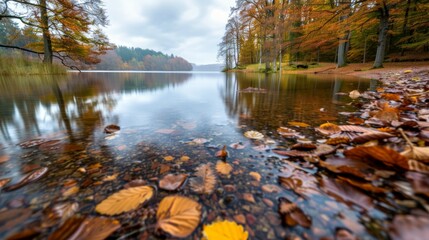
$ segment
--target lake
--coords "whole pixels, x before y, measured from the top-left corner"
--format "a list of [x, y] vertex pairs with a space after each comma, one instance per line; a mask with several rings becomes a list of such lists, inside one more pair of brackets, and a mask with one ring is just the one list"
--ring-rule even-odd
[[[0, 238], [30, 228], [43, 239], [58, 228], [63, 219], [50, 219], [46, 213], [56, 205], [64, 203], [77, 203], [66, 211], [91, 216], [101, 216], [94, 210], [98, 204], [133, 180], [140, 180], [155, 189], [156, 195], [148, 202], [134, 210], [111, 217], [120, 221], [122, 227], [110, 236], [115, 238], [131, 233], [131, 238], [137, 238], [141, 226], [155, 225], [158, 203], [168, 195], [186, 195], [202, 205], [202, 214], [199, 226], [188, 239], [201, 238], [202, 226], [218, 220], [229, 219], [243, 225], [253, 239], [282, 239], [295, 236], [317, 239], [325, 237], [331, 239], [343, 231], [363, 239], [387, 238], [384, 221], [396, 211], [393, 207], [379, 199], [370, 210], [334, 196], [321, 185], [320, 181], [330, 181], [335, 175], [311, 162], [279, 155], [272, 149], [287, 149], [297, 143], [317, 143], [326, 137], [315, 132], [313, 128], [327, 122], [346, 124], [348, 117], [346, 113], [357, 109], [349, 95], [352, 90], [363, 91], [376, 88], [376, 82], [357, 78], [329, 75], [271, 75], [247, 73], [183, 72], [82, 72], [59, 76], [1, 77], [0, 82], [0, 160], [0, 179], [11, 180], [3, 188], [16, 183], [27, 174], [42, 168], [47, 170], [42, 177], [0, 193], [0, 210], [5, 211], [1, 221]], [[207, 194], [197, 192], [192, 182], [198, 167], [208, 163], [216, 178], [214, 189]], [[187, 174], [187, 178], [178, 190], [168, 191], [158, 186], [160, 180], [169, 173]], [[295, 225], [282, 222], [278, 204], [292, 202], [291, 211], [299, 210]], [[281, 175], [296, 176], [294, 184], [299, 184], [300, 191], [278, 184]], [[141, 232], [151, 239], [162, 238], [160, 231], [149, 227]], [[283, 137], [276, 131], [280, 127], [286, 127], [298, 133], [292, 138]], [[121, 131], [112, 134], [104, 133], [105, 127], [112, 124], [119, 126]], [[262, 138], [252, 139], [244, 136], [247, 131], [256, 131], [262, 134]], [[224, 162], [216, 155], [224, 145], [229, 153]], [[310, 219], [311, 225], [305, 224]], [[68, 215], [63, 211], [60, 215]]]

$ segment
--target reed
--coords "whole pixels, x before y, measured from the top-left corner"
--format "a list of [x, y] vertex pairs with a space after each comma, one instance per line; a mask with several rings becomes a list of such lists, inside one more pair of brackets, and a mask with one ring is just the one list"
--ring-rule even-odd
[[32, 59], [18, 54], [17, 56], [9, 57], [11, 56], [0, 55], [0, 75], [49, 75], [62, 74], [66, 74], [66, 69], [62, 66], [54, 63], [50, 65], [42, 63], [39, 59]]

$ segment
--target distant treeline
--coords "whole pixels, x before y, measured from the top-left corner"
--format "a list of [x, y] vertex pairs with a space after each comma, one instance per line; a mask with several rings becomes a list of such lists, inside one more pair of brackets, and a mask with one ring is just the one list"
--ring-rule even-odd
[[139, 70], [172, 71], [192, 71], [192, 66], [189, 62], [182, 58], [177, 56], [164, 54], [164, 53], [148, 49], [136, 48], [123, 46], [119, 46], [113, 50], [108, 51], [104, 56], [100, 56], [101, 61], [99, 64], [95, 65], [95, 69], [102, 70]]

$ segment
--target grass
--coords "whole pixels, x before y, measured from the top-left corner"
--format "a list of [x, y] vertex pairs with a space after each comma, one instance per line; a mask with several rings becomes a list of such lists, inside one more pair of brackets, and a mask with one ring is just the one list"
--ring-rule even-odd
[[18, 56], [11, 57], [3, 55], [0, 55], [0, 75], [47, 75], [64, 74], [66, 73], [66, 69], [60, 65], [54, 64], [51, 65], [42, 63], [40, 60], [30, 59], [20, 54], [15, 54]]

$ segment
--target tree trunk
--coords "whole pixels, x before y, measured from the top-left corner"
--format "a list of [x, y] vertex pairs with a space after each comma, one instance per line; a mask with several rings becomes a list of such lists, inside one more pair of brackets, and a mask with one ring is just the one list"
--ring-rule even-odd
[[338, 68], [346, 66], [346, 43], [344, 39], [340, 39], [340, 42], [338, 48], [338, 59], [337, 66]]
[[381, 12], [379, 30], [378, 38], [378, 42], [375, 61], [373, 65], [373, 68], [382, 68], [384, 60], [387, 37], [388, 28], [389, 24], [389, 10], [387, 6], [386, 6], [382, 9], [380, 9]]
[[53, 60], [53, 52], [52, 47], [51, 36], [49, 30], [49, 22], [48, 17], [46, 4], [46, 0], [40, 0], [40, 4], [41, 22], [42, 32], [43, 38], [44, 54], [44, 58], [43, 62], [48, 64], [52, 64]]

